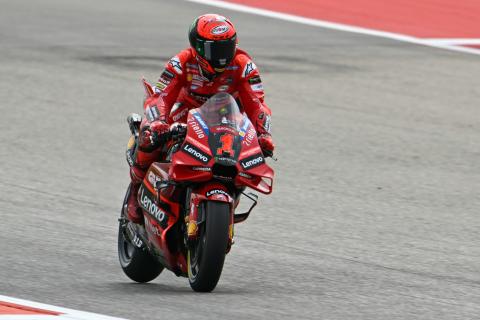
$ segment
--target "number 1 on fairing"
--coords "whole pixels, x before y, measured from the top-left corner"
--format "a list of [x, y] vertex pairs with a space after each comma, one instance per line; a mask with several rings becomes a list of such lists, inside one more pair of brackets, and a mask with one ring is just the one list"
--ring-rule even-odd
[[230, 155], [230, 156], [234, 156], [234, 151], [232, 147], [233, 145], [234, 139], [233, 135], [229, 134], [224, 134], [219, 139], [222, 144], [222, 146], [216, 150], [218, 155], [222, 155], [226, 153]]

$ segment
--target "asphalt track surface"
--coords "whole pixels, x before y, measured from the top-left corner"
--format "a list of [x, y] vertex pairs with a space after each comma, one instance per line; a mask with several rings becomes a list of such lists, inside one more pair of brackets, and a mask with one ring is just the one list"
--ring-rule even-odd
[[[26, 1], [0, 0], [0, 218], [0, 294], [130, 319], [402, 319], [480, 319], [480, 160], [480, 64], [477, 56], [307, 26], [179, 1], [64, 1], [60, 0]], [[186, 30], [195, 16], [210, 11], [224, 13], [237, 24], [241, 45], [251, 52], [263, 75], [268, 102], [274, 113], [274, 133], [279, 161], [272, 164], [277, 174], [273, 195], [260, 197], [261, 202], [247, 222], [237, 228], [237, 242], [228, 257], [218, 287], [213, 294], [193, 294], [186, 279], [166, 272], [150, 284], [140, 285], [127, 280], [119, 267], [116, 249], [117, 217], [128, 179], [124, 150], [129, 134], [125, 119], [131, 111], [140, 112], [143, 92], [138, 79], [143, 75], [155, 81], [165, 60], [187, 45]]]

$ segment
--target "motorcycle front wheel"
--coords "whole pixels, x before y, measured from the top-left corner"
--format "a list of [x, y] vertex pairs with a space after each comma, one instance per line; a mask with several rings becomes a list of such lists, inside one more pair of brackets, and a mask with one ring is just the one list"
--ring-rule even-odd
[[190, 245], [187, 254], [188, 274], [190, 286], [194, 291], [201, 292], [211, 292], [216, 286], [220, 278], [222, 271], [226, 254], [228, 242], [228, 230], [230, 222], [230, 208], [228, 203], [208, 201], [203, 208], [205, 211], [205, 222], [199, 226], [199, 235], [198, 240]]

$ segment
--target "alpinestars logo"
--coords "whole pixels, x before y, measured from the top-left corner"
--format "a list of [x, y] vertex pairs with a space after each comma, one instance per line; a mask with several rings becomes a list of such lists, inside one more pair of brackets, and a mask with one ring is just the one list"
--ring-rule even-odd
[[246, 170], [251, 169], [265, 163], [265, 161], [263, 155], [259, 154], [257, 154], [246, 158], [242, 160], [240, 160], [240, 162], [244, 170], [245, 169]]
[[256, 65], [251, 61], [247, 63], [243, 71], [243, 77], [245, 78], [255, 70], [257, 69]]
[[183, 151], [191, 156], [196, 159], [205, 164], [209, 162], [211, 158], [212, 157], [195, 147], [194, 146], [187, 143], [185, 143], [182, 148], [182, 152]]
[[169, 62], [169, 63], [173, 68], [177, 74], [181, 75], [182, 73], [182, 67], [179, 59], [178, 56], [174, 56]]

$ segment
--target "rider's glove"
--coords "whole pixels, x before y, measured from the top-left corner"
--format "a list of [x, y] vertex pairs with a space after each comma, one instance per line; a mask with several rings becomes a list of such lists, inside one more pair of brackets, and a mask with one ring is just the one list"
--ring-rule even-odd
[[264, 155], [265, 156], [272, 156], [275, 146], [272, 139], [271, 135], [267, 133], [263, 133], [265, 134], [262, 134], [258, 137], [258, 141]]
[[170, 127], [169, 132], [170, 130], [171, 138], [172, 140], [177, 141], [183, 140], [185, 138], [187, 130], [187, 125], [183, 123], [173, 123]]
[[139, 146], [142, 151], [151, 152], [161, 144], [164, 139], [165, 134], [169, 132], [169, 125], [163, 121], [157, 120], [145, 125], [141, 130], [139, 137]]
[[169, 132], [170, 128], [170, 126], [165, 122], [161, 120], [157, 120], [150, 123], [150, 127], [152, 132], [156, 132], [159, 136], [162, 136]]

